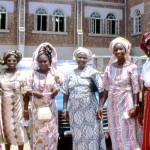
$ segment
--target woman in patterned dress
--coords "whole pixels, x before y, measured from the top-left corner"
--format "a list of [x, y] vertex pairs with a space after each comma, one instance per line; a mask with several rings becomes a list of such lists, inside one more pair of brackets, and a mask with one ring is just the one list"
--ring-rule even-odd
[[[142, 120], [144, 115], [143, 135], [142, 150], [149, 150], [150, 148], [150, 61], [149, 58], [143, 66], [143, 68], [141, 74], [141, 80], [142, 80], [144, 84], [143, 85], [142, 102], [142, 108], [141, 116]], [[150, 59], [150, 32], [146, 33], [145, 33], [142, 38], [141, 45], [140, 45], [142, 50], [144, 51], [148, 58], [149, 57]]]
[[[57, 150], [58, 136], [58, 113], [57, 111], [55, 97], [58, 92], [56, 85], [55, 78], [55, 70], [54, 68], [56, 67], [57, 55], [55, 50], [53, 46], [48, 43], [42, 43], [33, 54], [33, 66], [34, 70], [28, 82], [29, 88], [27, 94], [31, 96], [32, 96], [32, 109], [33, 129], [33, 150]], [[38, 112], [38, 108], [43, 107], [47, 105], [50, 109], [52, 113], [52, 115], [51, 119], [46, 121], [38, 120], [37, 114]]]
[[7, 65], [7, 68], [3, 70], [0, 74], [0, 86], [2, 94], [1, 96], [2, 98], [1, 108], [2, 110], [2, 120], [3, 132], [6, 150], [10, 150], [10, 146], [11, 144], [16, 145], [18, 145], [19, 150], [23, 150], [24, 142], [25, 144], [28, 140], [25, 129], [24, 128], [22, 124], [23, 116], [23, 114], [27, 116], [29, 112], [23, 112], [24, 108], [23, 95], [25, 93], [25, 89], [26, 85], [25, 78], [23, 78], [22, 73], [18, 70], [16, 68], [17, 63], [21, 60], [22, 56], [20, 52], [15, 50], [9, 50], [4, 53], [3, 57], [3, 61], [1, 61], [2, 66], [3, 65]]
[[99, 72], [89, 65], [87, 65], [88, 61], [92, 59], [92, 55], [91, 51], [85, 48], [81, 47], [79, 47], [73, 54], [76, 60], [78, 67], [71, 72], [65, 77], [63, 86], [64, 100], [63, 111], [63, 116], [66, 120], [67, 118], [67, 104], [69, 100], [69, 115], [71, 132], [73, 137], [73, 150], [104, 150], [106, 149], [105, 144], [105, 139], [104, 137], [102, 123], [97, 119], [100, 119], [96, 117], [98, 104], [95, 94], [91, 86], [92, 81], [92, 79], [98, 89], [99, 94], [103, 91], [102, 86], [102, 81]]
[[108, 100], [107, 113], [108, 119], [108, 125], [112, 142], [112, 144], [113, 150], [133, 150], [140, 149], [140, 146], [137, 139], [136, 126], [136, 117], [138, 113], [138, 94], [140, 90], [138, 74], [136, 65], [130, 62], [131, 58], [130, 59], [129, 53], [131, 49], [131, 45], [128, 40], [120, 37], [115, 39], [110, 43], [110, 50], [112, 54], [112, 59], [111, 57], [110, 63], [107, 67], [104, 74], [104, 78], [103, 82], [104, 92], [103, 98], [99, 106], [100, 114], [97, 114], [102, 118], [103, 105], [108, 96]]

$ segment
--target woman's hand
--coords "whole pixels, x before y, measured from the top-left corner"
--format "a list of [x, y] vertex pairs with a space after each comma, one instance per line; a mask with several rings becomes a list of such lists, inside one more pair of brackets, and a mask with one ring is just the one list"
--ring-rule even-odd
[[101, 106], [99, 106], [97, 110], [96, 115], [97, 119], [99, 120], [103, 119], [103, 107]]
[[24, 114], [23, 115], [25, 120], [29, 120], [29, 111], [28, 110], [24, 110]]
[[69, 120], [69, 116], [67, 110], [62, 110], [62, 113], [63, 119], [68, 120]]
[[58, 94], [59, 90], [60, 89], [53, 88], [50, 96], [51, 99], [55, 99], [55, 96]]
[[128, 111], [128, 113], [130, 117], [130, 118], [134, 118], [137, 117], [138, 113], [138, 107], [134, 107]]

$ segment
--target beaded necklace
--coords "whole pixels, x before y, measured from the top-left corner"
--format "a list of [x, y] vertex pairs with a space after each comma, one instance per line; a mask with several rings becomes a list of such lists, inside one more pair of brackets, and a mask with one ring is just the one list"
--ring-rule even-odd
[[47, 74], [49, 73], [46, 74], [46, 78], [43, 74], [42, 76], [45, 78], [44, 81], [43, 88], [41, 85], [41, 81], [40, 83], [41, 77], [40, 79], [41, 75], [39, 72], [39, 79], [38, 88], [40, 92], [43, 92], [46, 86]]

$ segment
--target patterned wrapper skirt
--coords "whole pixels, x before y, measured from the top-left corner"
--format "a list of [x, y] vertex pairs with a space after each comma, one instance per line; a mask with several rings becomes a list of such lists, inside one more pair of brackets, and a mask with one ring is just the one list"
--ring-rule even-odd
[[147, 88], [147, 89], [144, 96], [144, 118], [143, 133], [143, 139], [142, 146], [142, 150], [150, 150], [150, 88]]

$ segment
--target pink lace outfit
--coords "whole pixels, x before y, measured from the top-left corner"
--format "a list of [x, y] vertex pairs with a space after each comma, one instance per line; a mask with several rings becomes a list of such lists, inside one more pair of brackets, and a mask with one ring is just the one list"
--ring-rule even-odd
[[[58, 114], [57, 110], [56, 103], [55, 99], [51, 99], [50, 96], [51, 91], [56, 85], [54, 77], [49, 70], [47, 76], [36, 71], [34, 71], [32, 75], [29, 79], [29, 87], [34, 91], [36, 91], [44, 93], [44, 99], [38, 99], [34, 97], [32, 97], [32, 110], [33, 128], [33, 150], [57, 150], [58, 136]], [[39, 107], [43, 107], [41, 106], [49, 106], [52, 113], [52, 118], [48, 121], [39, 121], [37, 118], [37, 111]]]
[[126, 61], [123, 67], [124, 68], [115, 68], [112, 64], [108, 66], [107, 66], [106, 70], [104, 74], [103, 86], [107, 91], [108, 89], [108, 104], [107, 108], [108, 114], [107, 112], [108, 118], [108, 127], [109, 127], [113, 150], [134, 150], [140, 147], [140, 144], [138, 143], [137, 128], [136, 119], [128, 118], [127, 120], [124, 116], [124, 112], [126, 112], [134, 106], [133, 99], [133, 93], [137, 93], [140, 92], [140, 88], [139, 84], [137, 68], [136, 65], [133, 64], [127, 61]]

